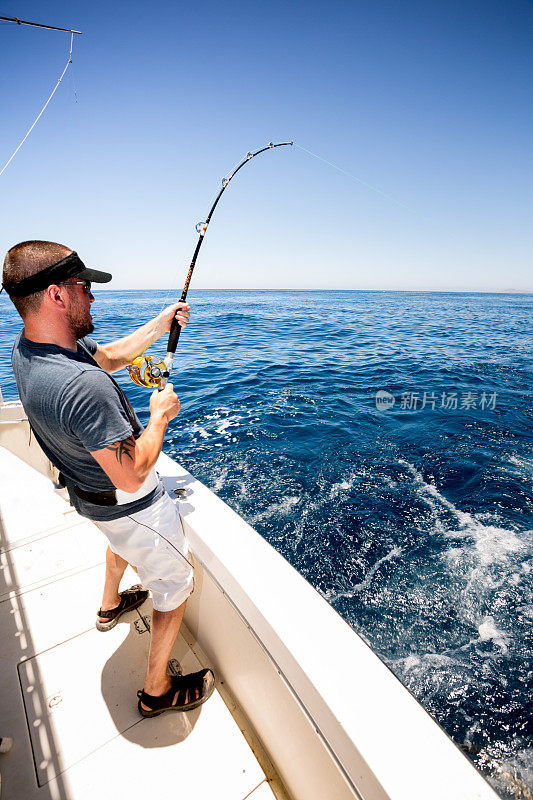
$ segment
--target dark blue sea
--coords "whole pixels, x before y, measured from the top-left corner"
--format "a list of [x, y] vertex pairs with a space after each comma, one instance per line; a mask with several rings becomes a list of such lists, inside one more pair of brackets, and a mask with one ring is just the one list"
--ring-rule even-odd
[[[298, 569], [373, 648], [486, 775], [502, 797], [531, 798], [533, 789], [530, 700], [532, 680], [533, 552], [531, 331], [533, 295], [349, 291], [191, 290], [191, 324], [180, 339], [173, 379], [183, 409], [169, 429], [164, 449], [227, 502]], [[167, 291], [96, 291], [94, 338], [104, 343], [127, 333], [162, 309]], [[0, 298], [0, 384], [6, 400], [17, 397], [9, 362], [10, 345], [22, 325], [4, 294]], [[133, 385], [125, 372], [117, 376], [145, 423], [150, 392]], [[164, 339], [150, 351], [164, 356]]]

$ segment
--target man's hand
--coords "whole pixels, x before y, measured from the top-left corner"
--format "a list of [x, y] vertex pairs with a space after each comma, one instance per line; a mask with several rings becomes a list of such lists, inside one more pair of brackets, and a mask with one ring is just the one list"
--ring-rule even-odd
[[174, 317], [183, 330], [188, 323], [190, 315], [190, 306], [185, 302], [180, 301], [167, 307], [154, 318], [128, 336], [104, 346], [98, 345], [94, 358], [103, 369], [110, 373], [115, 372], [132, 363], [135, 358], [143, 354], [153, 343], [170, 330]]
[[186, 327], [189, 321], [190, 315], [190, 307], [188, 303], [180, 301], [165, 308], [158, 316], [158, 322], [161, 328], [161, 335], [166, 332], [170, 332], [172, 322], [175, 317], [182, 330]]
[[150, 400], [150, 413], [155, 417], [162, 416], [166, 419], [167, 425], [179, 413], [181, 406], [178, 396], [173, 392], [173, 383], [167, 383], [165, 387], [162, 391], [156, 390], [152, 393]]

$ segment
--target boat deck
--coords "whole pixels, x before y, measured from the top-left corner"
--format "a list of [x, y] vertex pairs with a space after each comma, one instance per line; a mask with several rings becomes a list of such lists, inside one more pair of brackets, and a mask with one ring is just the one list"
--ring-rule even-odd
[[[236, 720], [240, 715], [221, 685], [205, 705], [189, 713], [175, 712], [144, 720], [138, 713], [136, 691], [142, 687], [149, 644], [151, 601], [123, 617], [113, 630], [100, 634], [94, 627], [95, 614], [101, 599], [106, 541], [96, 526], [78, 515], [48, 479], [0, 446], [0, 617], [1, 653], [0, 736], [14, 737], [13, 750], [0, 757], [2, 800], [40, 799], [77, 800], [99, 797], [147, 798], [152, 796], [226, 800], [274, 800], [271, 784]], [[183, 625], [169, 661], [169, 670], [191, 672], [210, 665]], [[128, 567], [121, 589], [139, 582], [136, 573]]]

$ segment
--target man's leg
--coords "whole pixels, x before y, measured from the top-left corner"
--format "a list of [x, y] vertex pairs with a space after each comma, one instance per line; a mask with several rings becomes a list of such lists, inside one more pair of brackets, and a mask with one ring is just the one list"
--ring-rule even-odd
[[[127, 566], [128, 562], [113, 552], [108, 545], [106, 553], [106, 567], [105, 582], [101, 610], [109, 610], [115, 608], [120, 602], [120, 597], [118, 591], [121, 580]], [[107, 622], [105, 618], [99, 617], [100, 621]]]
[[171, 687], [171, 679], [166, 670], [171, 651], [180, 628], [186, 604], [186, 600], [182, 605], [172, 611], [164, 612], [153, 610], [151, 624], [151, 635], [149, 656], [144, 689], [146, 693], [157, 696], [165, 693]]
[[[149, 657], [144, 689], [147, 694], [154, 696], [160, 696], [164, 694], [171, 688], [172, 682], [171, 678], [166, 671], [170, 654], [181, 624], [186, 604], [186, 601], [174, 611], [164, 612], [153, 610], [151, 628], [151, 637]], [[210, 673], [210, 679], [207, 675], [208, 687], [206, 692], [205, 677], [203, 687], [192, 686], [186, 689], [186, 698], [180, 702], [191, 703], [198, 700], [205, 694], [205, 700], [211, 695], [214, 687], [214, 676], [211, 670], [204, 670]], [[171, 702], [176, 703], [179, 692], [178, 688]], [[150, 707], [141, 701], [142, 708], [149, 711]]]

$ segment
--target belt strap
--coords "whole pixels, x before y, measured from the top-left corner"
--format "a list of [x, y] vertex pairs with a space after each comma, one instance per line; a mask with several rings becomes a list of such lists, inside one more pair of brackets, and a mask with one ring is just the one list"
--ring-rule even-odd
[[[133, 493], [129, 493], [119, 490], [101, 491], [93, 492], [85, 490], [75, 485], [70, 485], [77, 497], [94, 504], [108, 507], [126, 504], [142, 498], [154, 490], [159, 485], [159, 479], [156, 471], [153, 468], [148, 477], [140, 488], [140, 489]], [[62, 486], [66, 485], [65, 479], [62, 473], [59, 473], [59, 481]]]
[[105, 506], [117, 506], [116, 490], [108, 491], [92, 492], [84, 490], [77, 486], [73, 486], [74, 493], [80, 498], [96, 505]]

